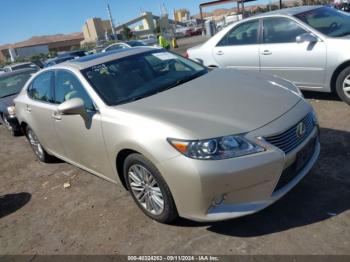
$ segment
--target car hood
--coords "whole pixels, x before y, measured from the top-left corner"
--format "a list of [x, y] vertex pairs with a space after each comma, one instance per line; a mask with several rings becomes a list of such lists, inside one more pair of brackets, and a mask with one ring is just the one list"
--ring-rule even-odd
[[0, 98], [0, 110], [3, 111], [4, 107], [6, 110], [8, 106], [12, 106], [14, 104], [13, 100], [19, 95], [17, 94], [9, 96], [2, 98]]
[[143, 116], [151, 120], [160, 121], [173, 127], [185, 131], [185, 138], [206, 138], [232, 134], [236, 134], [248, 132], [263, 126], [284, 114], [292, 108], [301, 98], [288, 88], [278, 83], [277, 79], [271, 76], [271, 81], [266, 75], [262, 77], [254, 73], [245, 73], [230, 69], [216, 69], [193, 80], [168, 90], [146, 98], [123, 105], [115, 106], [120, 110]]

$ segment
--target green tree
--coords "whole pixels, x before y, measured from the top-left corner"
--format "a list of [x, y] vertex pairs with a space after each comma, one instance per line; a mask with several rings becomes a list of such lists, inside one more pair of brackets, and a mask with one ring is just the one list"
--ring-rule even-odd
[[96, 43], [90, 42], [91, 43], [86, 43], [82, 45], [80, 49], [82, 50], [89, 51], [95, 48], [96, 48]]
[[79, 45], [75, 45], [77, 46], [72, 46], [70, 49], [70, 51], [74, 51], [81, 50], [81, 46]]
[[26, 58], [22, 57], [18, 57], [15, 59], [15, 63], [27, 62], [29, 60]]
[[49, 58], [53, 58], [57, 56], [57, 51], [53, 51], [55, 50], [51, 51], [50, 51], [48, 55]]

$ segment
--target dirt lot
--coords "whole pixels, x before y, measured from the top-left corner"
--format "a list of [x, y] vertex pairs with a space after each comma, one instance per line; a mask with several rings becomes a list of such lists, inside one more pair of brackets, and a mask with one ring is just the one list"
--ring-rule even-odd
[[[24, 137], [11, 137], [1, 125], [0, 132], [0, 254], [204, 254], [350, 254], [350, 107], [330, 95], [310, 94], [305, 94], [316, 110], [320, 118], [322, 151], [319, 161], [312, 171], [301, 183], [282, 199], [265, 210], [253, 215], [229, 221], [214, 223], [196, 223], [181, 219], [173, 225], [162, 225], [147, 218], [136, 206], [125, 190], [121, 187], [105, 181], [66, 163], [44, 164], [38, 162]], [[64, 182], [70, 182], [70, 187], [63, 189]]]

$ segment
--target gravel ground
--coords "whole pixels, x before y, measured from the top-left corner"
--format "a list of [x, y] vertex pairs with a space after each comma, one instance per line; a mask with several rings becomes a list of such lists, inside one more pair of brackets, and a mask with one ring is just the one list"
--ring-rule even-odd
[[[38, 162], [24, 137], [11, 137], [2, 125], [0, 128], [0, 254], [204, 254], [350, 254], [350, 107], [330, 95], [310, 93], [305, 93], [307, 98], [318, 113], [321, 127], [321, 138], [322, 150], [319, 161], [310, 173], [294, 189], [278, 202], [259, 213], [238, 219], [214, 223], [197, 223], [180, 219], [173, 225], [163, 225], [150, 220], [138, 209], [129, 195], [122, 187], [105, 181], [66, 163], [43, 164]], [[65, 189], [63, 185], [67, 182], [71, 185]]]

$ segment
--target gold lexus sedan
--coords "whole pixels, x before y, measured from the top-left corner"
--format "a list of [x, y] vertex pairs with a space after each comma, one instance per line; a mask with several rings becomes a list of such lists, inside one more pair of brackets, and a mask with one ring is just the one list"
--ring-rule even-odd
[[56, 157], [112, 182], [122, 184], [131, 194], [136, 203], [146, 215], [160, 222], [169, 223], [179, 216], [198, 221], [217, 221], [246, 215], [259, 211], [279, 199], [291, 189], [305, 176], [315, 163], [320, 152], [317, 118], [312, 108], [293, 84], [275, 77], [251, 73], [244, 73], [230, 69], [216, 69], [211, 71], [197, 63], [161, 49], [142, 47], [87, 56], [44, 69], [32, 77], [15, 100], [16, 115], [37, 157], [45, 163]]

